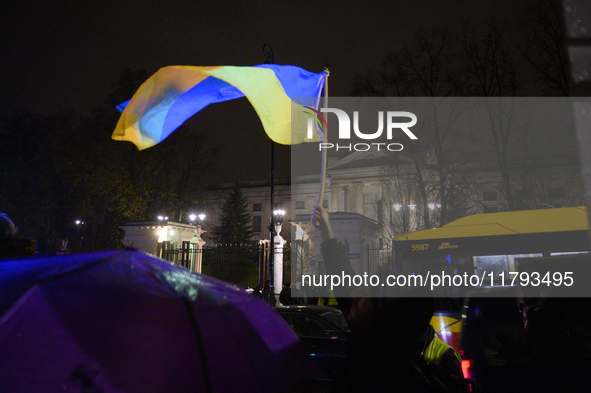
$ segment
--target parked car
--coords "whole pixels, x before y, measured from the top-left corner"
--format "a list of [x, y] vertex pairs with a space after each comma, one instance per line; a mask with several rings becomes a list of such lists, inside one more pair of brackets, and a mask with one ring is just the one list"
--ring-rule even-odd
[[276, 307], [274, 308], [286, 321], [298, 336], [308, 350], [310, 355], [323, 371], [327, 379], [332, 379], [339, 365], [345, 357], [346, 345], [346, 333], [350, 331], [345, 318], [340, 310], [336, 308], [328, 306], [300, 305], [292, 305], [294, 306]]

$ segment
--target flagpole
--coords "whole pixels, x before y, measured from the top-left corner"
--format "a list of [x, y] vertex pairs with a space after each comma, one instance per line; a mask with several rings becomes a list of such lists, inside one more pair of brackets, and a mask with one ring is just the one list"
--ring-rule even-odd
[[[269, 280], [269, 303], [271, 306], [275, 306], [277, 302], [274, 291], [274, 276], [275, 250], [274, 238], [275, 236], [274, 209], [274, 147], [275, 143], [271, 138], [271, 157], [270, 186], [270, 223], [268, 228], [270, 232], [270, 256], [268, 264]], [[270, 45], [266, 44], [263, 47], [263, 51], [266, 59], [264, 64], [274, 64], [274, 54]]]
[[[323, 197], [325, 189], [325, 184], [327, 161], [327, 150], [323, 148], [322, 152], [321, 173], [320, 188], [317, 205], [322, 206], [323, 201]], [[328, 80], [329, 72], [328, 68], [325, 68], [326, 72], [325, 76], [324, 91], [324, 108], [327, 108], [328, 104]], [[327, 142], [328, 138], [327, 139], [328, 128], [326, 124], [323, 131], [323, 142]]]

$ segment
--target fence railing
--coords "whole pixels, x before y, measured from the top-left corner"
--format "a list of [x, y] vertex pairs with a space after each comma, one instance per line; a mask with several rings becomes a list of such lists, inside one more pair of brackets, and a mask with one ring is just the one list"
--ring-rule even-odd
[[383, 250], [377, 246], [371, 245], [367, 245], [365, 249], [365, 268], [367, 273], [371, 275], [380, 273], [383, 269], [393, 270], [394, 266], [393, 264], [393, 260], [391, 251]]
[[[198, 248], [188, 242], [183, 242], [182, 248], [177, 248], [167, 242], [163, 242], [161, 250], [161, 257], [176, 264], [192, 270], [196, 270], [197, 261], [201, 261], [201, 273], [244, 287], [253, 287], [258, 283], [263, 284], [268, 277], [268, 264], [271, 259], [269, 242], [251, 244], [233, 245], [206, 246], [202, 248]], [[384, 269], [393, 269], [392, 253], [375, 246], [367, 245], [364, 250], [363, 261], [365, 271], [369, 274], [378, 274]], [[283, 249], [283, 282], [291, 282], [291, 249], [287, 244]]]
[[[271, 259], [269, 243], [265, 242], [248, 244], [206, 246], [199, 248], [189, 242], [183, 242], [180, 249], [165, 241], [162, 245], [161, 257], [176, 264], [195, 271], [199, 261], [202, 273], [212, 277], [244, 287], [253, 287], [258, 283], [263, 284], [268, 277], [268, 264]], [[284, 251], [284, 280], [289, 281], [290, 267], [290, 252], [288, 246]]]

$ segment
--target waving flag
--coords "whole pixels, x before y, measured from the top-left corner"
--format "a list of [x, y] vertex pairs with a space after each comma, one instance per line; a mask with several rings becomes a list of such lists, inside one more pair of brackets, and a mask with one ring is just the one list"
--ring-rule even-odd
[[[141, 150], [152, 146], [162, 141], [189, 118], [211, 103], [222, 102], [237, 98], [247, 97], [257, 113], [268, 136], [275, 142], [286, 145], [317, 141], [318, 137], [314, 134], [311, 140], [307, 134], [307, 116], [305, 106], [317, 108], [327, 72], [312, 73], [297, 67], [265, 64], [252, 67], [221, 66], [207, 67], [185, 66], [171, 66], [162, 68], [142, 84], [131, 100], [118, 106], [122, 114], [111, 138], [118, 140], [131, 141]], [[301, 106], [301, 110], [292, 108], [293, 103]]]

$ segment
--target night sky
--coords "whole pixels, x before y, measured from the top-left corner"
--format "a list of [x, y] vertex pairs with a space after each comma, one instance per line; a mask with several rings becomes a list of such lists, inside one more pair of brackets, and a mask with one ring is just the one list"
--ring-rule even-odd
[[[531, 0], [475, 0], [321, 1], [197, 1], [175, 0], [114, 1], [105, 0], [90, 2], [73, 1], [11, 2], [2, 8], [2, 81], [0, 85], [1, 112], [5, 113], [13, 108], [23, 108], [46, 115], [60, 109], [86, 113], [101, 103], [124, 68], [145, 69], [150, 73], [166, 65], [256, 65], [264, 62], [263, 44], [271, 44], [276, 63], [296, 65], [318, 73], [328, 63], [330, 69], [329, 92], [331, 96], [348, 96], [356, 72], [378, 71], [384, 54], [395, 51], [412, 39], [417, 29], [456, 25], [464, 18], [483, 22], [492, 16], [516, 24]], [[254, 112], [245, 99], [208, 108], [190, 121], [191, 128], [209, 135], [213, 143], [223, 147], [224, 159], [241, 165], [228, 166], [220, 175], [219, 181], [267, 179], [270, 159], [270, 144]], [[276, 177], [289, 177], [289, 148], [281, 147], [276, 150], [277, 162]]]

